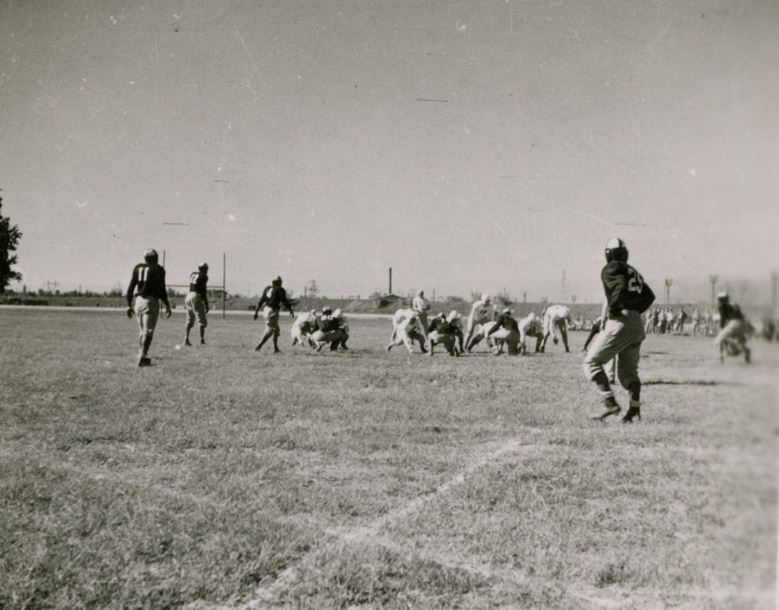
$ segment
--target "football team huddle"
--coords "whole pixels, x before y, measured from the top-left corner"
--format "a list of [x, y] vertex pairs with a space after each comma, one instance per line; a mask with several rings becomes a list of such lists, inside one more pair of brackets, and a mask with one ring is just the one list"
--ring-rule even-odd
[[[628, 251], [623, 239], [611, 238], [604, 247], [606, 263], [601, 272], [605, 300], [602, 311], [585, 344], [584, 373], [597, 387], [601, 397], [602, 409], [592, 417], [601, 421], [622, 411], [611, 387], [615, 380], [629, 393], [629, 407], [621, 421], [627, 423], [639, 420], [641, 383], [638, 372], [641, 345], [646, 336], [646, 326], [642, 318], [654, 301], [655, 295], [637, 270], [627, 263]], [[511, 355], [528, 353], [528, 339], [535, 338], [535, 352], [544, 352], [550, 335], [555, 345], [561, 339], [565, 350], [570, 353], [567, 332], [571, 320], [569, 308], [564, 305], [551, 305], [539, 316], [532, 312], [518, 320], [509, 308], [497, 310], [490, 295], [485, 293], [473, 303], [465, 324], [457, 311], [430, 316], [431, 305], [420, 289], [409, 307], [398, 309], [392, 317], [392, 332], [386, 350], [403, 345], [410, 354], [417, 342], [421, 351], [433, 357], [436, 345], [441, 345], [450, 356], [457, 356], [470, 351], [483, 340], [497, 356], [505, 349]], [[280, 315], [282, 307], [295, 319], [291, 328], [292, 345], [308, 346], [320, 352], [327, 345], [331, 351], [348, 350], [349, 325], [340, 309], [311, 310], [296, 317], [280, 278], [276, 276], [264, 290], [254, 310], [254, 320], [262, 313], [266, 327], [254, 351], [259, 351], [271, 339], [274, 353], [279, 353]], [[171, 316], [163, 267], [159, 265], [158, 253], [152, 249], [146, 251], [143, 262], [135, 265], [126, 295], [128, 318], [136, 317], [139, 325], [139, 367], [150, 366], [149, 350], [162, 303], [167, 317]], [[720, 330], [715, 340], [722, 361], [726, 355], [743, 355], [749, 363], [747, 322], [739, 307], [730, 303], [727, 293], [719, 293], [718, 298]], [[186, 318], [185, 345], [190, 346], [190, 332], [198, 322], [200, 343], [204, 344], [209, 308], [207, 295], [208, 265], [203, 263], [190, 276], [189, 291], [185, 299]]]

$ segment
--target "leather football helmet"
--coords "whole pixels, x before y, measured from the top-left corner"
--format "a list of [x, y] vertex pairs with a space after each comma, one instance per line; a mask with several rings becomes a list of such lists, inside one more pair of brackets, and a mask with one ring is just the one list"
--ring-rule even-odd
[[605, 249], [606, 262], [618, 261], [627, 262], [628, 258], [628, 251], [625, 243], [622, 239], [614, 237], [607, 242]]

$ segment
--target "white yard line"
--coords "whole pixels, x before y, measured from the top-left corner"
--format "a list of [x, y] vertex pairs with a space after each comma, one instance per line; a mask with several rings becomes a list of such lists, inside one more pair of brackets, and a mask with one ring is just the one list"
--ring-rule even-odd
[[[423, 509], [425, 505], [454, 488], [463, 484], [468, 476], [508, 455], [531, 449], [538, 449], [538, 445], [527, 443], [524, 439], [513, 438], [501, 443], [492, 443], [479, 452], [479, 456], [466, 465], [464, 469], [438, 487], [434, 492], [415, 498], [365, 525], [351, 528], [327, 528], [324, 533], [331, 539], [315, 548], [296, 563], [285, 570], [272, 582], [257, 588], [251, 600], [243, 604], [235, 606], [211, 606], [195, 603], [192, 608], [219, 610], [256, 610], [271, 607], [278, 594], [294, 584], [300, 574], [301, 567], [311, 554], [321, 552], [324, 548], [338, 544], [378, 545], [405, 555], [410, 551], [380, 532], [394, 523], [402, 521], [412, 514]], [[464, 570], [486, 578], [497, 578], [521, 583], [520, 573], [512, 574], [505, 570], [499, 571], [492, 570], [482, 565], [471, 565], [464, 561], [448, 561], [440, 556], [414, 550], [413, 555], [449, 568]]]

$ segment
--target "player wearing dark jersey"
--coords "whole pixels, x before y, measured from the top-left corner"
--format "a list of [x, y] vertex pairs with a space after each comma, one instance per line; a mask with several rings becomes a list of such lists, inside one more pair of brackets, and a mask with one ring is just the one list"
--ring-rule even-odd
[[337, 351], [339, 346], [348, 350], [346, 346], [346, 342], [349, 338], [348, 325], [343, 317], [341, 310], [337, 308], [334, 313], [329, 307], [324, 307], [320, 316], [316, 318], [314, 329], [311, 335], [311, 339], [316, 346], [317, 351], [321, 351], [325, 345], [329, 343], [331, 351]]
[[594, 419], [602, 419], [621, 412], [615, 397], [603, 366], [617, 355], [617, 376], [620, 383], [630, 393], [630, 408], [621, 421], [628, 423], [640, 418], [640, 396], [641, 384], [638, 372], [641, 344], [645, 337], [641, 316], [653, 303], [655, 296], [636, 269], [627, 264], [628, 251], [622, 239], [612, 238], [606, 245], [605, 254], [607, 263], [602, 270], [601, 277], [606, 299], [602, 319], [602, 332], [595, 336], [587, 352], [583, 366], [588, 378], [595, 382], [601, 392], [604, 408]]
[[743, 353], [747, 364], [751, 359], [751, 352], [747, 345], [747, 323], [744, 315], [737, 304], [730, 304], [728, 292], [720, 292], [718, 296], [718, 310], [720, 318], [720, 331], [715, 339], [715, 343], [720, 349], [720, 361], [724, 362], [725, 352], [735, 356]]
[[193, 272], [190, 276], [189, 292], [185, 298], [185, 305], [187, 316], [187, 321], [185, 339], [185, 345], [192, 346], [189, 338], [191, 330], [194, 326], [196, 318], [199, 324], [200, 344], [205, 344], [205, 329], [207, 325], [207, 314], [209, 310], [207, 291], [208, 274], [207, 276], [208, 266], [207, 262], [199, 266], [197, 271]]
[[457, 356], [456, 343], [458, 340], [461, 348], [463, 344], [463, 335], [462, 330], [458, 322], [459, 316], [458, 312], [454, 311], [449, 314], [449, 318], [442, 313], [432, 319], [426, 330], [427, 334], [428, 355], [434, 356], [434, 346], [437, 344], [443, 344], [447, 352], [451, 356]]
[[504, 341], [508, 347], [508, 354], [515, 355], [519, 353], [520, 335], [519, 325], [518, 321], [514, 318], [510, 309], [506, 308], [502, 312], [498, 317], [494, 325], [487, 333], [487, 338], [493, 338], [493, 340], [500, 340], [495, 351], [497, 355], [502, 353], [502, 345]]
[[144, 262], [136, 265], [133, 270], [131, 279], [126, 293], [128, 318], [132, 318], [134, 312], [138, 320], [140, 335], [139, 341], [140, 345], [139, 366], [147, 366], [151, 364], [151, 359], [147, 356], [153, 338], [153, 334], [159, 315], [159, 302], [162, 301], [166, 309], [166, 317], [170, 317], [171, 309], [168, 300], [165, 282], [165, 269], [158, 264], [158, 254], [154, 249], [148, 249], [144, 256]]
[[278, 276], [272, 280], [271, 285], [266, 287], [263, 292], [254, 312], [254, 320], [257, 320], [261, 308], [263, 308], [263, 313], [266, 323], [264, 334], [259, 344], [255, 347], [255, 351], [260, 351], [264, 344], [272, 337], [274, 349], [274, 353], [280, 353], [278, 346], [278, 338], [280, 333], [279, 324], [279, 314], [282, 304], [289, 312], [291, 317], [295, 317], [292, 307], [287, 299], [286, 292], [282, 285], [282, 278]]

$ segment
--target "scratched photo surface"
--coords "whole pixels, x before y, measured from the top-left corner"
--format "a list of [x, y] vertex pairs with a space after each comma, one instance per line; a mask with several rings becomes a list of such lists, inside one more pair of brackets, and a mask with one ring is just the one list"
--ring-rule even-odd
[[[0, 1], [0, 264], [0, 608], [136, 607], [367, 608], [606, 607], [771, 608], [775, 607], [777, 490], [779, 227], [779, 3], [771, 0], [641, 1], [510, 0], [34, 1]], [[642, 421], [633, 426], [591, 421], [600, 396], [582, 369], [583, 345], [604, 301], [604, 246], [616, 236], [626, 243], [630, 262], [655, 293], [654, 309], [673, 312], [665, 334], [650, 331], [641, 349]], [[485, 341], [455, 359], [440, 345], [432, 358], [394, 341], [392, 317], [421, 291], [430, 304], [429, 316], [458, 311], [464, 329], [473, 303], [484, 295], [519, 319], [558, 303], [569, 307], [568, 353], [556, 333], [543, 352], [495, 356]], [[279, 355], [270, 344], [254, 352], [267, 326], [251, 317], [264, 290], [279, 275], [296, 314], [340, 308], [349, 321], [349, 350], [290, 345], [291, 318], [282, 306]], [[149, 353], [153, 366], [138, 368], [138, 324], [125, 316], [131, 275], [149, 247], [158, 251], [174, 315], [160, 318]], [[751, 364], [714, 346], [718, 293], [740, 305], [751, 325]], [[186, 346], [185, 300], [193, 272], [208, 262], [208, 325], [201, 346], [196, 325]], [[617, 398], [626, 410], [629, 395], [616, 383]]]

